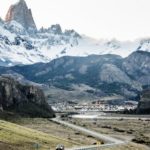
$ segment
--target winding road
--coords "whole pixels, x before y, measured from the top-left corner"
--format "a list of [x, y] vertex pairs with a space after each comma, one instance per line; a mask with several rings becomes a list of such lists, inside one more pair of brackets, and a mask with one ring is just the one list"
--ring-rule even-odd
[[63, 121], [58, 117], [56, 118], [50, 119], [53, 121], [57, 123], [61, 124], [65, 126], [67, 126], [73, 129], [81, 132], [88, 135], [92, 136], [96, 138], [104, 141], [106, 143], [102, 145], [94, 145], [86, 146], [78, 147], [74, 147], [70, 149], [66, 149], [69, 150], [93, 150], [97, 149], [96, 150], [101, 147], [111, 147], [117, 145], [121, 145], [127, 143], [127, 142], [111, 137], [110, 136], [99, 133], [85, 128], [80, 126], [78, 126], [74, 124], [68, 123], [70, 122]]

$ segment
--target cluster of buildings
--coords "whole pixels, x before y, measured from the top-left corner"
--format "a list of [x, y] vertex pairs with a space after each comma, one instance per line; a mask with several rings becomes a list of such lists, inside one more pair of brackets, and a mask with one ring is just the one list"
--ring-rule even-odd
[[53, 104], [52, 108], [56, 111], [61, 112], [67, 111], [70, 112], [70, 111], [75, 112], [82, 112], [95, 111], [112, 112], [128, 110], [135, 110], [133, 109], [137, 108], [138, 103], [133, 101], [126, 101], [121, 104], [114, 104], [113, 102], [103, 101], [96, 101], [94, 102], [89, 102], [74, 104], [76, 103], [69, 103], [65, 102], [61, 103]]

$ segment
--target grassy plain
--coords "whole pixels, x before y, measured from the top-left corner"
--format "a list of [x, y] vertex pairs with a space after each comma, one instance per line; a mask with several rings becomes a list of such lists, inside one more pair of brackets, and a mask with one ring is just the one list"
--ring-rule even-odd
[[39, 147], [38, 150], [51, 150], [49, 149], [55, 150], [55, 149], [58, 144], [62, 144], [66, 147], [81, 146], [86, 145], [90, 145], [96, 142], [96, 139], [89, 137], [71, 129], [58, 124], [52, 122], [47, 119], [39, 118], [17, 118], [10, 121], [14, 123], [7, 122], [9, 121], [0, 120], [0, 150], [36, 150], [37, 146], [38, 143]]
[[128, 119], [130, 120], [122, 119], [109, 119], [111, 120], [105, 119], [71, 119], [70, 122], [71, 122], [84, 127], [95, 131], [101, 133], [120, 139], [126, 142], [127, 142], [127, 144], [110, 148], [100, 148], [103, 150], [103, 149], [106, 150], [150, 150], [150, 119], [146, 120], [136, 119], [138, 120], [134, 120]]

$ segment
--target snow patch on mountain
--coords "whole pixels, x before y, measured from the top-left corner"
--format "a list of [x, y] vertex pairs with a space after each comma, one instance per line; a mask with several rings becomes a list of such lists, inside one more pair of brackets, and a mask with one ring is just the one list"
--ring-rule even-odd
[[36, 32], [27, 32], [25, 28], [22, 25], [15, 21], [8, 22], [0, 22], [0, 59], [1, 57], [0, 65], [4, 65], [4, 63], [1, 63], [2, 60], [6, 60], [6, 65], [27, 64], [31, 64], [41, 62], [48, 62], [56, 58], [64, 56], [86, 56], [94, 54], [98, 55], [109, 54], [116, 54], [125, 57], [137, 50], [150, 51], [150, 39], [145, 39], [137, 40], [133, 42], [128, 41], [122, 42], [115, 40], [97, 40], [83, 35], [79, 35], [76, 31], [72, 30], [66, 30], [63, 32], [59, 24], [53, 25], [47, 29], [43, 28]]
[[11, 5], [7, 13], [5, 21], [3, 21], [0, 17], [0, 65], [6, 65], [27, 64], [31, 64], [41, 62], [48, 62], [56, 58], [64, 56], [86, 56], [96, 54], [94, 55], [112, 54], [116, 54], [121, 56], [126, 57], [135, 51], [141, 50], [150, 52], [150, 39], [140, 39], [132, 42], [128, 41], [121, 42], [114, 39], [112, 40], [98, 40], [88, 37], [84, 35], [81, 35], [74, 30], [63, 30], [59, 24], [52, 25], [51, 27], [47, 28], [42, 27], [41, 29], [37, 30], [36, 25], [33, 18], [31, 10], [28, 7], [25, 0], [19, 0], [19, 2], [13, 5]]
[[18, 34], [23, 35], [27, 34], [27, 32], [23, 26], [17, 22], [13, 20], [13, 21], [8, 22], [10, 23], [5, 23], [4, 28], [5, 28], [11, 32], [14, 33]]

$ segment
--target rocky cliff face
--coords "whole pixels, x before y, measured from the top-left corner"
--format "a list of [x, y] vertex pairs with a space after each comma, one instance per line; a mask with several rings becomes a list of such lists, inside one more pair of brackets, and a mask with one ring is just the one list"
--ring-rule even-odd
[[28, 9], [28, 8], [25, 1], [24, 0], [20, 0], [17, 4], [13, 5], [11, 5], [8, 11], [5, 19], [7, 23], [8, 22], [15, 21], [21, 24], [24, 28], [28, 30], [32, 29], [36, 29], [36, 26], [33, 18], [32, 15], [31, 9]]
[[122, 83], [131, 84], [131, 79], [120, 69], [116, 66], [111, 64], [104, 64], [101, 69], [100, 76], [101, 81], [109, 83], [113, 83], [115, 82]]
[[140, 51], [136, 51], [138, 52], [134, 52], [126, 58], [124, 60], [123, 65], [123, 69], [129, 76], [135, 80], [139, 81], [142, 85], [149, 85], [150, 83], [150, 53], [148, 52]]
[[138, 106], [137, 113], [146, 114], [150, 114], [150, 89], [148, 90], [143, 91], [142, 96], [141, 94], [141, 99]]
[[38, 88], [34, 86], [28, 85], [23, 85], [13, 79], [9, 77], [1, 76], [0, 79], [0, 109], [2, 110], [15, 111], [19, 113], [24, 114], [31, 116], [48, 117], [52, 117], [54, 114], [50, 107], [47, 103], [44, 95], [41, 89]]

